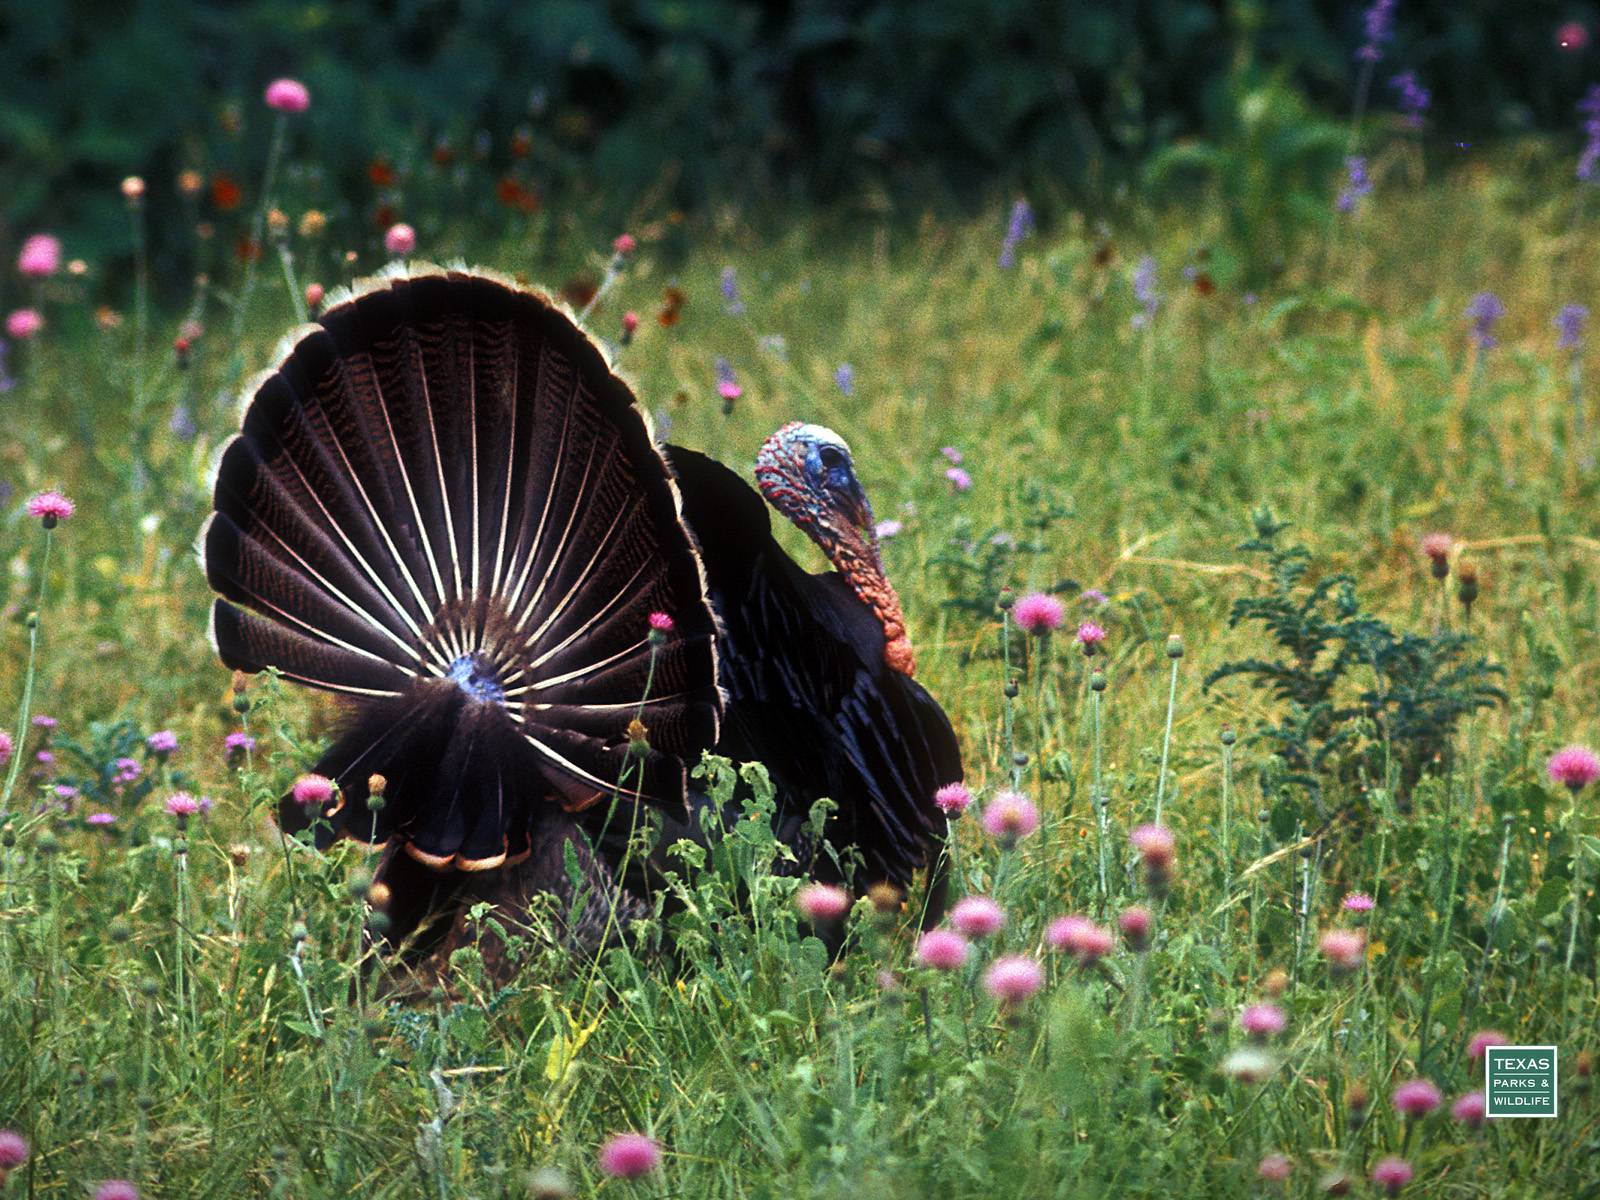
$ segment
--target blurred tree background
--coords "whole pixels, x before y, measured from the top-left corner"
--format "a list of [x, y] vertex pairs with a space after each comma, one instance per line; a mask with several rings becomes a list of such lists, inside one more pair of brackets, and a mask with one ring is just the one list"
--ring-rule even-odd
[[[67, 233], [76, 251], [107, 257], [127, 242], [117, 180], [134, 171], [148, 178], [151, 204], [173, 203], [180, 170], [201, 171], [213, 202], [239, 184], [248, 210], [272, 121], [258, 101], [265, 82], [283, 74], [305, 79], [316, 99], [296, 131], [299, 195], [372, 222], [392, 215], [383, 188], [471, 161], [501, 180], [491, 211], [527, 215], [553, 199], [629, 216], [644, 206], [692, 210], [719, 202], [819, 201], [875, 211], [987, 202], [1015, 190], [1082, 203], [1105, 202], [1163, 152], [1194, 142], [1243, 144], [1274, 127], [1338, 166], [1356, 78], [1364, 5], [1334, 0], [1125, 0], [1121, 3], [942, 0], [392, 0], [0, 0], [0, 70], [9, 83], [0, 116], [0, 252], [39, 226]], [[1534, 129], [1578, 140], [1574, 103], [1597, 70], [1595, 46], [1559, 50], [1556, 29], [1575, 20], [1592, 28], [1597, 6], [1584, 0], [1400, 0], [1371, 92], [1375, 114], [1393, 110], [1387, 78], [1414, 69], [1434, 94], [1428, 125], [1441, 145]], [[1250, 104], [1274, 108], [1276, 124], [1240, 118]]]

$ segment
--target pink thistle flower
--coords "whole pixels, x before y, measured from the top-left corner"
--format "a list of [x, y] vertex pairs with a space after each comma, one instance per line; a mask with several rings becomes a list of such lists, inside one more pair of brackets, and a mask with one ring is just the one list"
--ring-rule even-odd
[[940, 453], [952, 466], [961, 466], [964, 460], [964, 456], [960, 450], [953, 446], [946, 446], [941, 448]]
[[1094, 621], [1086, 620], [1079, 625], [1076, 635], [1076, 640], [1081, 647], [1085, 656], [1092, 656], [1099, 652], [1101, 646], [1107, 636], [1106, 630]]
[[1579, 51], [1586, 47], [1589, 41], [1589, 30], [1582, 24], [1575, 21], [1569, 21], [1559, 27], [1556, 34], [1556, 41], [1559, 48], [1570, 51]]
[[613, 1135], [606, 1140], [599, 1153], [598, 1164], [602, 1173], [613, 1177], [629, 1179], [642, 1177], [658, 1169], [661, 1159], [660, 1151], [655, 1141], [646, 1135], [635, 1132], [626, 1132]]
[[307, 285], [304, 290], [304, 298], [307, 309], [314, 312], [320, 308], [326, 293], [323, 285], [314, 282]]
[[1463, 1095], [1455, 1101], [1451, 1108], [1451, 1116], [1456, 1121], [1471, 1128], [1478, 1128], [1483, 1124], [1486, 1117], [1486, 1098], [1482, 1092], [1472, 1091]]
[[46, 529], [52, 529], [59, 523], [71, 518], [75, 511], [75, 504], [58, 490], [48, 490], [37, 493], [26, 502], [26, 510], [29, 516], [39, 519]]
[[983, 982], [985, 988], [996, 1000], [1009, 1005], [1019, 1004], [1033, 996], [1043, 984], [1044, 972], [1040, 964], [1029, 957], [1018, 955], [997, 958], [984, 973]]
[[619, 255], [630, 255], [637, 249], [637, 241], [631, 234], [624, 232], [616, 237], [612, 244], [613, 252]]
[[111, 778], [112, 785], [118, 787], [126, 786], [138, 780], [142, 773], [141, 764], [135, 759], [124, 757], [115, 760], [112, 765], [114, 769]]
[[838, 921], [849, 911], [851, 903], [850, 896], [843, 888], [821, 883], [814, 883], [800, 889], [796, 896], [797, 907], [808, 920], [814, 923], [829, 923]]
[[185, 818], [196, 815], [202, 811], [202, 802], [190, 793], [180, 791], [169, 796], [165, 804], [166, 811], [171, 815], [178, 818]]
[[176, 751], [178, 747], [178, 740], [175, 733], [169, 730], [164, 730], [153, 733], [146, 738], [146, 746], [149, 751], [159, 757], [164, 757]]
[[224, 749], [226, 761], [233, 765], [255, 750], [256, 738], [242, 731], [236, 731], [228, 734], [224, 740]]
[[1130, 906], [1118, 915], [1118, 926], [1129, 946], [1136, 951], [1142, 951], [1147, 948], [1153, 923], [1153, 916], [1149, 910], [1141, 906]]
[[1239, 1020], [1240, 1027], [1252, 1038], [1259, 1041], [1267, 1041], [1287, 1028], [1287, 1017], [1281, 1008], [1271, 1003], [1258, 1003], [1247, 1007], [1241, 1012]]
[[1347, 894], [1342, 903], [1342, 907], [1345, 911], [1355, 913], [1363, 913], [1370, 912], [1375, 906], [1375, 902], [1371, 896], [1363, 892], [1356, 891]]
[[395, 223], [388, 228], [384, 236], [384, 245], [387, 252], [394, 257], [403, 257], [412, 253], [416, 246], [416, 233], [411, 225], [404, 223]]
[[1046, 942], [1055, 950], [1068, 953], [1082, 965], [1088, 966], [1109, 954], [1114, 947], [1114, 938], [1110, 931], [1082, 915], [1071, 915], [1054, 920], [1046, 930]]
[[293, 785], [291, 792], [294, 801], [303, 808], [318, 807], [327, 803], [333, 796], [333, 782], [321, 774], [309, 773], [298, 778]]
[[656, 611], [650, 613], [647, 620], [649, 628], [652, 632], [669, 635], [675, 631], [675, 624], [672, 617], [664, 612]]
[[1396, 1195], [1412, 1180], [1414, 1172], [1410, 1164], [1401, 1158], [1390, 1156], [1379, 1161], [1373, 1168], [1370, 1176], [1374, 1184], [1381, 1188], [1389, 1195]]
[[109, 1180], [100, 1184], [94, 1195], [94, 1200], [139, 1200], [139, 1194], [133, 1183], [123, 1180]]
[[1175, 837], [1168, 827], [1151, 824], [1146, 824], [1135, 828], [1129, 836], [1130, 843], [1139, 854], [1147, 870], [1166, 872], [1175, 864]]
[[972, 796], [968, 788], [961, 782], [953, 782], [939, 788], [934, 797], [934, 804], [949, 817], [958, 817], [965, 813], [972, 803]]
[[12, 1170], [23, 1165], [29, 1157], [29, 1146], [23, 1137], [12, 1129], [0, 1130], [0, 1172]]
[[97, 812], [88, 815], [85, 819], [88, 825], [98, 827], [106, 827], [115, 824], [117, 819], [115, 814], [107, 812]]
[[923, 966], [942, 971], [954, 971], [963, 966], [971, 955], [971, 944], [958, 933], [951, 930], [935, 929], [923, 934], [919, 940], [915, 952], [916, 961]]
[[1286, 1155], [1275, 1153], [1263, 1157], [1258, 1164], [1258, 1176], [1264, 1181], [1278, 1183], [1286, 1181], [1293, 1172], [1293, 1163]]
[[982, 825], [986, 833], [1009, 846], [1032, 834], [1039, 828], [1040, 818], [1036, 806], [1023, 794], [1012, 791], [1002, 791], [985, 807], [982, 816]]
[[1397, 1111], [1408, 1117], [1419, 1117], [1427, 1115], [1439, 1106], [1442, 1097], [1438, 1088], [1428, 1080], [1416, 1079], [1400, 1084], [1394, 1091], [1391, 1098], [1393, 1105]]
[[1026, 633], [1042, 637], [1060, 628], [1064, 621], [1065, 614], [1062, 602], [1055, 597], [1045, 593], [1034, 592], [1022, 596], [1015, 604], [1013, 615], [1019, 627]]
[[69, 802], [74, 799], [79, 795], [79, 790], [74, 786], [66, 784], [58, 784], [52, 789], [57, 798], [65, 802]]
[[1512, 1044], [1510, 1038], [1499, 1030], [1491, 1029], [1483, 1029], [1474, 1033], [1467, 1044], [1467, 1052], [1471, 1061], [1475, 1063], [1481, 1061], [1490, 1047]]
[[1421, 540], [1420, 547], [1423, 554], [1430, 560], [1432, 573], [1435, 578], [1442, 579], [1449, 575], [1449, 559], [1453, 546], [1453, 541], [1449, 533], [1435, 532], [1425, 535]]
[[625, 312], [622, 318], [622, 327], [625, 335], [630, 337], [636, 333], [640, 322], [637, 312], [630, 310]]
[[1358, 969], [1364, 960], [1366, 937], [1360, 930], [1332, 929], [1323, 934], [1319, 943], [1320, 950], [1328, 960], [1331, 969], [1336, 973], [1347, 973]]
[[985, 896], [968, 896], [957, 902], [951, 909], [950, 920], [955, 929], [968, 938], [979, 938], [993, 934], [1002, 928], [1006, 919], [1004, 911], [997, 902]]
[[50, 750], [42, 749], [35, 754], [35, 760], [38, 765], [45, 768], [51, 768], [56, 761], [55, 756]]
[[30, 308], [23, 308], [12, 311], [6, 318], [5, 326], [7, 334], [12, 338], [20, 341], [30, 339], [42, 331], [45, 323], [43, 317], [37, 310]]
[[899, 535], [904, 530], [904, 523], [899, 519], [889, 518], [877, 522], [874, 528], [874, 536], [881, 540], [885, 540]]
[[1574, 744], [1557, 751], [1550, 759], [1547, 767], [1549, 778], [1554, 782], [1565, 786], [1575, 793], [1600, 778], [1600, 757], [1587, 747]]
[[0, 729], [0, 766], [6, 765], [10, 760], [15, 748], [11, 734]]
[[45, 714], [38, 714], [33, 717], [31, 722], [34, 727], [47, 731], [52, 731], [58, 727], [59, 723], [57, 719], [52, 716]]
[[952, 466], [944, 471], [944, 476], [956, 492], [966, 492], [973, 486], [970, 474], [960, 466]]
[[17, 269], [21, 275], [31, 278], [45, 278], [55, 274], [60, 269], [62, 253], [61, 241], [51, 234], [35, 234], [27, 238], [22, 245], [17, 262]]
[[300, 81], [290, 78], [281, 78], [271, 82], [264, 91], [264, 102], [270, 108], [281, 113], [301, 113], [306, 111], [310, 104], [310, 94], [308, 88]]

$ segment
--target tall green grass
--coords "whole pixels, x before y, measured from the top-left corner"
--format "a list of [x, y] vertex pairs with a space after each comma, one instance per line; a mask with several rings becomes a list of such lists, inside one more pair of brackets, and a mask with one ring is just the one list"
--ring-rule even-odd
[[[269, 679], [236, 698], [204, 640], [207, 591], [189, 550], [207, 505], [205, 468], [236, 415], [231, 398], [293, 318], [288, 297], [263, 268], [241, 342], [229, 340], [225, 287], [205, 293], [191, 364], [131, 356], [132, 322], [104, 331], [65, 293], [46, 335], [17, 354], [0, 470], [21, 493], [57, 483], [79, 502], [45, 564], [43, 534], [11, 505], [0, 695], [23, 694], [33, 607], [42, 611], [32, 707], [56, 717], [54, 777], [83, 791], [69, 816], [50, 807], [30, 728], [0, 853], [0, 1123], [25, 1135], [33, 1155], [6, 1184], [14, 1195], [79, 1197], [98, 1179], [131, 1178], [148, 1197], [523, 1197], [533, 1172], [552, 1168], [575, 1194], [695, 1197], [1259, 1195], [1262, 1156], [1291, 1157], [1287, 1195], [1319, 1194], [1330, 1172], [1364, 1178], [1385, 1154], [1409, 1159], [1414, 1196], [1579, 1195], [1600, 1186], [1598, 1108], [1581, 1068], [1596, 1047], [1593, 883], [1583, 886], [1570, 956], [1574, 856], [1596, 854], [1593, 796], [1570, 803], [1541, 774], [1556, 745], [1600, 738], [1592, 698], [1600, 651], [1594, 446], [1574, 443], [1568, 366], [1549, 323], [1562, 303], [1594, 293], [1593, 235], [1570, 222], [1571, 196], [1515, 162], [1414, 187], [1395, 164], [1355, 222], [1258, 297], [1201, 293], [1180, 273], [1221, 235], [1220, 213], [1135, 213], [1116, 231], [1111, 263], [1081, 221], [1027, 239], [1011, 271], [995, 266], [1003, 219], [829, 238], [807, 221], [762, 241], [729, 227], [697, 231], [669, 279], [666, 250], [649, 239], [590, 319], [615, 341], [626, 308], [643, 321], [620, 361], [670, 437], [741, 467], [780, 422], [819, 420], [846, 435], [879, 515], [905, 524], [884, 547], [918, 646], [919, 676], [952, 715], [980, 806], [1014, 783], [1042, 808], [1043, 828], [1008, 850], [961, 820], [955, 890], [1000, 900], [1009, 920], [961, 972], [916, 967], [908, 917], [857, 902], [851, 951], [835, 963], [800, 924], [758, 819], [712, 854], [679, 853], [681, 914], [645, 924], [635, 946], [581, 961], [525, 932], [527, 966], [504, 988], [465, 950], [432, 996], [387, 1000], [362, 939], [370, 864], [363, 848], [280, 846], [271, 803], [312, 760], [333, 710]], [[1484, 580], [1470, 623], [1479, 650], [1505, 666], [1508, 701], [1462, 725], [1450, 756], [1405, 796], [1387, 776], [1325, 781], [1325, 824], [1272, 819], [1294, 792], [1253, 731], [1281, 707], [1242, 686], [1201, 687], [1214, 667], [1267, 651], [1253, 625], [1228, 626], [1232, 602], [1266, 586], [1262, 565], [1237, 551], [1262, 503], [1292, 523], [1319, 576], [1352, 571], [1368, 607], [1401, 630], [1431, 631], [1441, 602], [1417, 539], [1446, 529]], [[1561, 1118], [1464, 1128], [1447, 1107], [1482, 1079], [1464, 1051], [1469, 1034], [1486, 1027], [1562, 1049]], [[1135, 902], [1156, 910], [1154, 945], [1081, 966], [1044, 946], [1047, 923], [1070, 911], [1108, 919]], [[1110, 631], [1103, 656], [1087, 664], [1064, 628], [1046, 644], [1001, 626], [1000, 586], [1051, 591]], [[601, 1179], [595, 1151], [609, 1132], [646, 1130], [665, 1151], [661, 1170], [635, 1182]], [[1152, 896], [1126, 836], [1159, 807], [1178, 844], [1171, 892]], [[980, 981], [1000, 953], [1037, 956], [1048, 978], [1031, 1000], [999, 1006]], [[1476, 354], [1461, 311], [1482, 287], [1506, 300], [1499, 347]], [[538, 273], [605, 268], [609, 233], [572, 231]], [[1290, 1018], [1263, 1060], [1236, 1025], [1240, 1009], [1271, 994]], [[1330, 974], [1316, 939], [1341, 924], [1365, 930], [1370, 948], [1353, 975]], [[1164, 300], [1148, 330], [1133, 329], [1129, 269], [1153, 253]], [[1445, 1108], [1409, 1124], [1388, 1103], [1393, 1086], [1420, 1075], [1442, 1088]], [[523, 270], [529, 246], [475, 247], [446, 233], [422, 251]], [[179, 829], [161, 805], [178, 786], [213, 797], [214, 810]], [[143, 781], [112, 797], [108, 764], [126, 754], [143, 761]], [[731, 361], [745, 392], [725, 414], [711, 364]], [[247, 762], [225, 764], [222, 735], [244, 727], [259, 740]], [[669, 281], [689, 296], [679, 325], [654, 320]], [[716, 279], [733, 265], [746, 311], [726, 313]], [[948, 483], [943, 446], [961, 451], [971, 490]], [[168, 761], [140, 749], [161, 727], [181, 740]], [[165, 345], [183, 314], [151, 314], [149, 342]], [[1340, 914], [1348, 890], [1376, 896], [1370, 915]], [[192, 440], [168, 427], [181, 401], [200, 429]], [[852, 396], [832, 382], [841, 361], [855, 366]], [[118, 815], [108, 832], [81, 821], [101, 807]]]

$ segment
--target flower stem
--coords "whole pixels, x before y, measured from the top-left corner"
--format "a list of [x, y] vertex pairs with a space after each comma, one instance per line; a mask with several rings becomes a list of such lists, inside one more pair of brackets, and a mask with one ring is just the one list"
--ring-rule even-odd
[[1160, 826], [1162, 819], [1162, 810], [1168, 775], [1171, 739], [1174, 720], [1177, 685], [1180, 659], [1174, 656], [1171, 660], [1171, 667], [1165, 726], [1154, 815], [1154, 823]]

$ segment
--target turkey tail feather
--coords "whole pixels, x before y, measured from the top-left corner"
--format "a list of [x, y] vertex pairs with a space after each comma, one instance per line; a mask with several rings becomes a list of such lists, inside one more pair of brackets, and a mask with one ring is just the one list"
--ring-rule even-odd
[[[630, 762], [639, 764], [626, 789], [656, 803], [683, 803], [688, 762], [716, 743], [721, 710], [713, 617], [697, 549], [684, 523], [675, 482], [628, 387], [611, 371], [601, 351], [550, 298], [479, 272], [430, 270], [382, 278], [327, 311], [253, 392], [239, 433], [218, 460], [213, 513], [202, 535], [204, 569], [215, 592], [211, 637], [224, 664], [247, 672], [268, 669], [351, 702], [345, 730], [317, 767], [339, 783], [339, 795], [322, 811], [302, 812], [287, 799], [282, 816], [291, 829], [317, 821], [319, 840], [343, 834], [384, 842], [393, 837], [420, 863], [482, 870], [529, 854], [543, 823], [612, 795]], [[648, 616], [669, 613], [675, 635], [658, 646], [648, 637]], [[631, 759], [630, 725], [637, 717], [647, 729], [648, 753]], [[368, 807], [368, 780], [386, 779], [384, 805]]]

